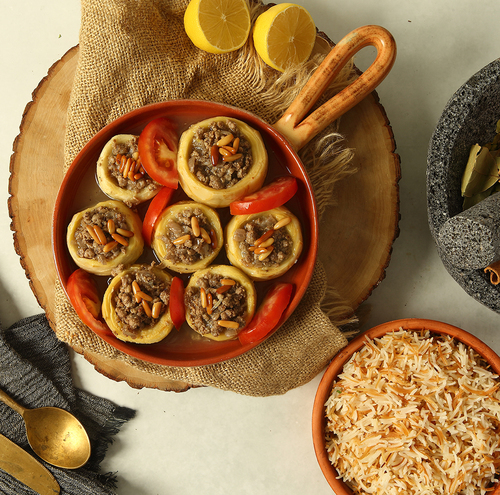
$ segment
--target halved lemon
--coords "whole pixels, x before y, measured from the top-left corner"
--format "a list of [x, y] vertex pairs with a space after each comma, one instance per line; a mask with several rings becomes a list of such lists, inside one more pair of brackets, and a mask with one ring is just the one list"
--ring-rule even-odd
[[306, 61], [310, 56], [316, 40], [316, 29], [314, 21], [308, 11], [298, 4], [284, 3], [273, 6], [259, 16], [255, 22], [253, 33], [254, 46], [257, 52], [268, 65], [282, 72], [286, 69]]
[[250, 13], [247, 0], [191, 0], [185, 12], [184, 19], [184, 25], [186, 33], [195, 46], [210, 53], [218, 54], [230, 52], [241, 48], [245, 43], [249, 35], [251, 27]]

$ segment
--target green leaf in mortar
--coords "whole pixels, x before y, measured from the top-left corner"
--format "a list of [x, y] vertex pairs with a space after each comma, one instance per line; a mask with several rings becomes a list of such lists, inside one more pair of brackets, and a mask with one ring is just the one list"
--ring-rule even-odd
[[462, 180], [461, 190], [462, 196], [471, 197], [477, 194], [485, 191], [494, 185], [499, 179], [499, 169], [496, 158], [487, 147], [482, 147], [476, 144], [471, 149], [465, 171]]

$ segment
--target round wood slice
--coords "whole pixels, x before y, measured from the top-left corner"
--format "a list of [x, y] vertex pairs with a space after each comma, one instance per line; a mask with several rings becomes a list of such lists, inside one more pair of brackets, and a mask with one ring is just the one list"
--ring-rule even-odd
[[[342, 118], [341, 132], [347, 137], [347, 145], [356, 149], [354, 164], [360, 170], [337, 185], [335, 196], [337, 204], [325, 213], [321, 233], [319, 255], [326, 267], [330, 283], [337, 289], [339, 295], [354, 312], [385, 276], [393, 243], [398, 234], [400, 166], [392, 132], [384, 110], [374, 92]], [[15, 248], [37, 300], [46, 313], [50, 325], [55, 329], [55, 289], [56, 273], [53, 261], [50, 231], [54, 204], [63, 174], [66, 115], [72, 84], [78, 61], [78, 47], [73, 47], [49, 69], [48, 74], [35, 89], [23, 115], [20, 132], [14, 143], [10, 166], [9, 205]], [[173, 381], [141, 371], [126, 363], [108, 359], [84, 349], [74, 348], [101, 373], [117, 381], [125, 381], [134, 388], [148, 387], [162, 390], [181, 391], [191, 387], [186, 383]]]

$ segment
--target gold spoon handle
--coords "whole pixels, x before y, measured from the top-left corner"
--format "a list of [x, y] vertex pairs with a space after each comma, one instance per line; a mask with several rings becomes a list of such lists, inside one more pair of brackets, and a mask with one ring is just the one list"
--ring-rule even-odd
[[2, 390], [0, 388], [0, 400], [4, 403], [22, 416], [24, 416], [26, 409], [13, 400], [13, 399]]

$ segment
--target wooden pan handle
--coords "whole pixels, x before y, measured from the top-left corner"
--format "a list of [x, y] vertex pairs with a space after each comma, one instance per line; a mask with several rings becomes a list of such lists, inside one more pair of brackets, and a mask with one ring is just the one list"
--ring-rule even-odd
[[[388, 31], [380, 26], [369, 25], [354, 30], [343, 38], [339, 43], [335, 45], [282, 116], [273, 126], [277, 130], [288, 139], [296, 150], [301, 148], [328, 125], [346, 112], [367, 96], [374, 89], [380, 84], [390, 71], [394, 63], [396, 55], [396, 44], [394, 39]], [[375, 46], [377, 50], [377, 55], [370, 67], [349, 85], [317, 109], [303, 120], [307, 113], [353, 55], [366, 46]]]

